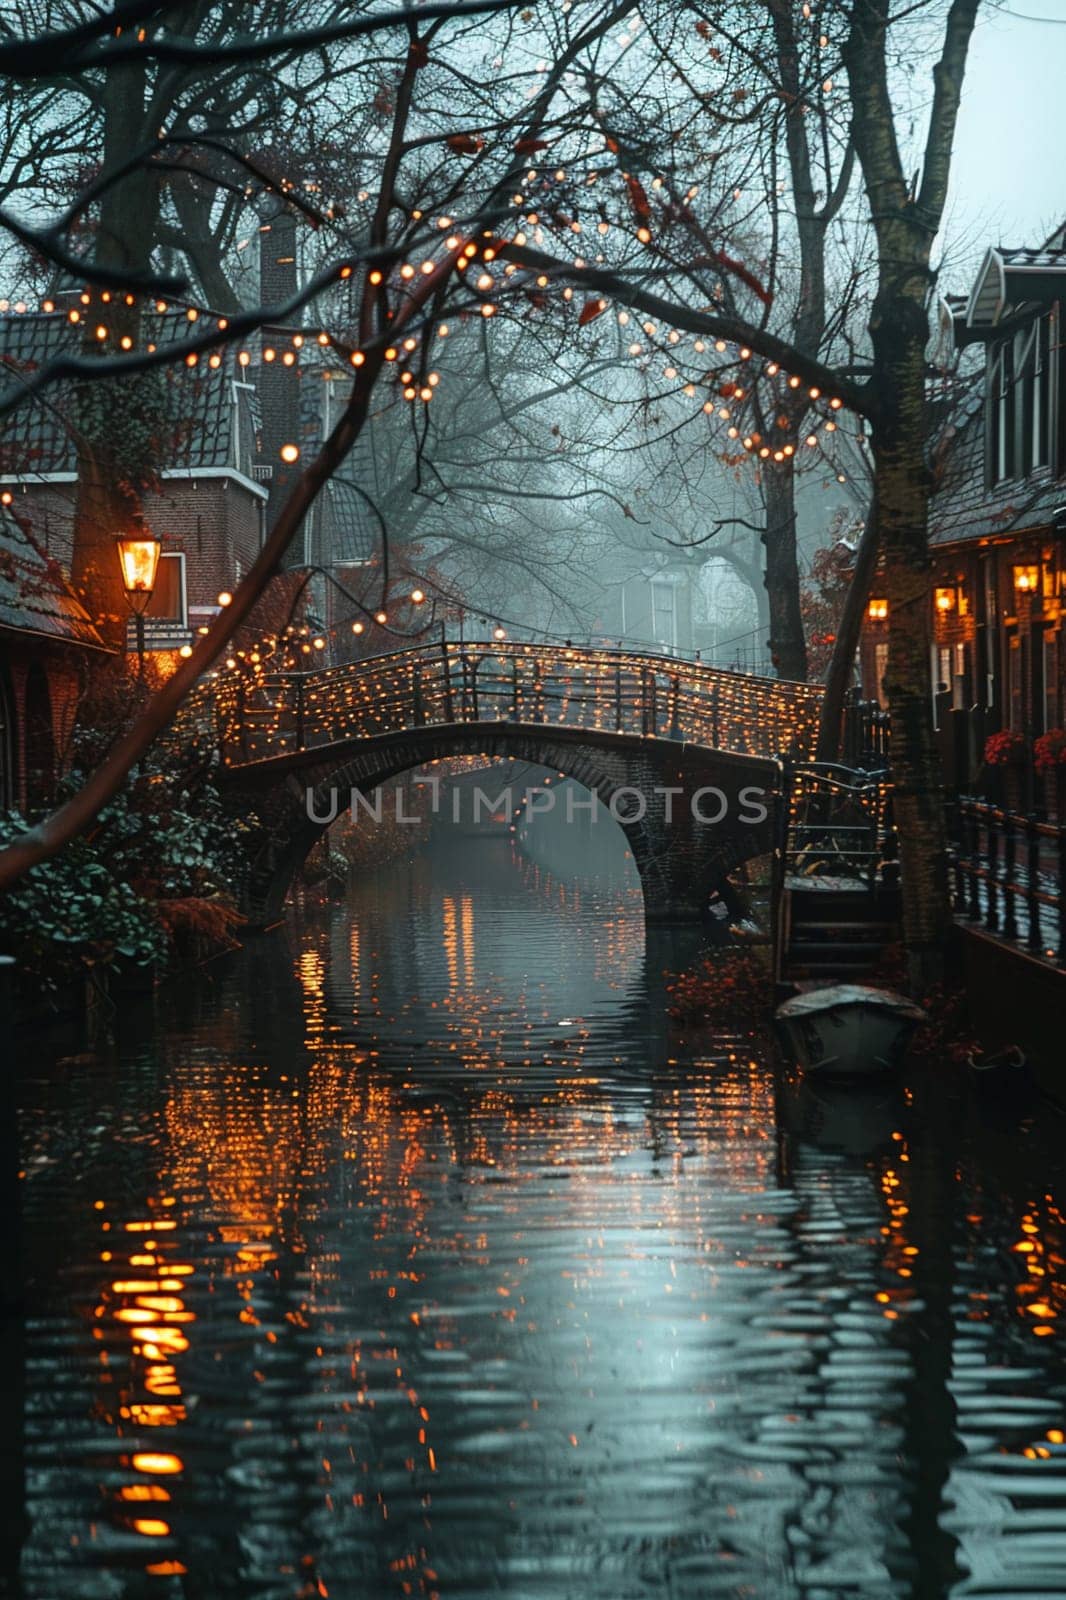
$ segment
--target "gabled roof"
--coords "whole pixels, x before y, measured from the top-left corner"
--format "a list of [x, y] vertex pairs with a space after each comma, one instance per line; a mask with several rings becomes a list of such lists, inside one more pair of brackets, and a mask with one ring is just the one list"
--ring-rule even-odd
[[[158, 444], [162, 470], [220, 467], [233, 464], [233, 355], [226, 351], [215, 368], [203, 357], [195, 369], [167, 366], [159, 370], [165, 396], [164, 430]], [[0, 477], [8, 479], [75, 471], [75, 385], [65, 378], [19, 404], [0, 423]], [[0, 388], [32, 374], [59, 355], [85, 354], [85, 326], [72, 324], [64, 311], [0, 315]], [[187, 336], [188, 324], [182, 313], [144, 312], [144, 340], [161, 346]], [[101, 379], [105, 402], [111, 379]]]
[[103, 643], [84, 609], [65, 580], [57, 562], [45, 556], [28, 533], [7, 510], [0, 512], [0, 630], [10, 630], [103, 649]]
[[1055, 242], [1040, 249], [996, 247], [988, 250], [968, 299], [965, 320], [966, 328], [972, 331], [994, 328], [1013, 311], [1027, 304], [1049, 301], [1061, 294], [1066, 286], [1066, 248]]
[[349, 483], [334, 479], [325, 486], [323, 501], [322, 534], [323, 550], [329, 560], [344, 564], [360, 564], [373, 560], [380, 550], [381, 536], [373, 515], [364, 498]]
[[930, 545], [940, 546], [962, 540], [1002, 537], [1032, 528], [1041, 529], [1050, 525], [1053, 514], [1066, 504], [1066, 484], [1055, 478], [1049, 467], [1039, 468], [1023, 479], [1004, 480], [991, 488], [986, 486], [985, 463], [984, 385], [980, 382], [959, 405], [941, 433], [934, 453], [936, 480], [930, 507]]

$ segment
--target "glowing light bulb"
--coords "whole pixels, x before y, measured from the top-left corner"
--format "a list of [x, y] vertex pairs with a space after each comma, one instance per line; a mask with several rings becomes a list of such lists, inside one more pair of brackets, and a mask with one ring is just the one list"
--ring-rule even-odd
[[294, 463], [299, 459], [300, 453], [300, 449], [296, 444], [290, 443], [286, 443], [281, 448], [279, 453], [282, 460], [287, 463]]
[[233, 596], [230, 592], [224, 590], [219, 593], [217, 597], [217, 602], [220, 607], [224, 608], [228, 606], [232, 603]]

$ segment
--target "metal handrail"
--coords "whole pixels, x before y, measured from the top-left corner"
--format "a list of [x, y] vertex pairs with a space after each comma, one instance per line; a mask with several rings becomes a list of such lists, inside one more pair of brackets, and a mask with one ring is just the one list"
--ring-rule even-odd
[[[957, 822], [953, 864], [955, 910], [957, 915], [1009, 941], [1024, 944], [1030, 953], [1066, 970], [1066, 825], [1046, 822], [969, 796], [960, 798], [955, 807]], [[1050, 927], [1040, 913], [1048, 909], [1055, 913]], [[1045, 844], [1053, 846], [1050, 868], [1044, 850]]]
[[[834, 762], [810, 763], [792, 771], [789, 793], [789, 822], [784, 855], [784, 872], [790, 876], [837, 875], [857, 881], [873, 892], [896, 881], [895, 834], [891, 819], [891, 785], [886, 779]], [[854, 821], [832, 813], [842, 805], [855, 807], [860, 817]], [[822, 806], [829, 814], [817, 815]]]
[[327, 746], [421, 727], [509, 722], [669, 739], [761, 757], [802, 756], [813, 746], [823, 690], [819, 686], [739, 675], [705, 664], [628, 651], [452, 640], [307, 673], [221, 672], [203, 681], [180, 714], [179, 727], [215, 741], [221, 764], [234, 767]]

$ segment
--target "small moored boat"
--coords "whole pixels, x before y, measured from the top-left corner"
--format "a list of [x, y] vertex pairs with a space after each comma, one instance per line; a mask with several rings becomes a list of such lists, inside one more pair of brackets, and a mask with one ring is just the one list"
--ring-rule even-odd
[[891, 1071], [898, 1065], [912, 1032], [927, 1018], [925, 1012], [908, 998], [893, 991], [855, 984], [841, 984], [804, 991], [779, 1006], [775, 1017], [797, 1063], [806, 1071], [827, 1077], [859, 1077]]

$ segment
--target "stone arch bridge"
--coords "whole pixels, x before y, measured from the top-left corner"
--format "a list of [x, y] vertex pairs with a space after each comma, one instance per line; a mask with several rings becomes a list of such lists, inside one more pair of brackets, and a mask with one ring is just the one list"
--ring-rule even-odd
[[784, 683], [662, 656], [613, 649], [443, 641], [316, 672], [222, 671], [203, 682], [180, 715], [174, 734], [212, 748], [223, 793], [235, 816], [252, 817], [243, 908], [253, 924], [264, 925], [278, 918], [292, 877], [334, 812], [333, 795], [345, 809], [353, 789], [366, 798], [391, 777], [437, 760], [466, 755], [519, 759], [567, 774], [598, 796], [623, 828], [640, 875], [648, 922], [688, 923], [704, 916], [709, 896], [739, 864], [773, 848], [783, 759], [807, 757], [814, 745], [821, 692], [818, 686]]

